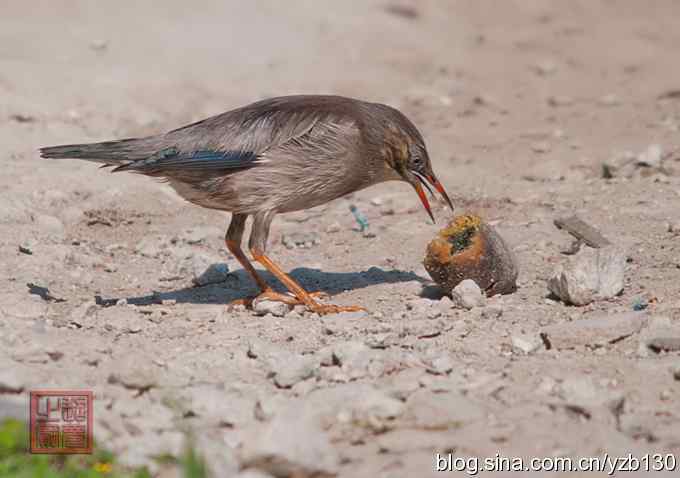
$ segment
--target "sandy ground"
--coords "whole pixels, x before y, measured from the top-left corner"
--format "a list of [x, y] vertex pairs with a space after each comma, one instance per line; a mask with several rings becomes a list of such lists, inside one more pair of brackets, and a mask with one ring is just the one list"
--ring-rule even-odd
[[[186, 436], [192, 436], [217, 476], [262, 476], [277, 475], [362, 477], [435, 476], [435, 452], [460, 456], [585, 457], [602, 454], [680, 453], [680, 383], [678, 352], [653, 353], [645, 344], [655, 334], [680, 342], [680, 195], [680, 138], [679, 3], [672, 1], [526, 1], [316, 2], [241, 1], [183, 2], [173, 0], [152, 6], [147, 2], [4, 1], [0, 23], [0, 413], [23, 416], [29, 388], [87, 388], [96, 391], [96, 436], [129, 464], [149, 464], [162, 476], [174, 476], [172, 467], [155, 465], [152, 456], [180, 453]], [[434, 209], [440, 225], [431, 225], [408, 184], [388, 183], [313, 210], [277, 217], [272, 229], [269, 251], [308, 288], [330, 291], [334, 303], [365, 305], [370, 313], [321, 318], [297, 310], [282, 317], [227, 310], [227, 302], [256, 290], [222, 243], [228, 216], [184, 203], [167, 186], [144, 177], [104, 172], [86, 162], [40, 160], [35, 150], [41, 146], [157, 133], [268, 96], [296, 93], [332, 93], [385, 102], [402, 109], [423, 131], [437, 172], [460, 210], [481, 213], [511, 243], [520, 263], [519, 290], [468, 311], [453, 308], [432, 285], [422, 263], [425, 247], [450, 214], [440, 203]], [[556, 216], [577, 213], [629, 251], [623, 295], [580, 308], [549, 299], [546, 284], [571, 239], [552, 225]], [[662, 160], [603, 178], [602, 165], [636, 157], [652, 145], [661, 145]], [[195, 288], [191, 278], [211, 264], [227, 263], [231, 273], [215, 284]], [[376, 238], [362, 237], [349, 210], [353, 203], [364, 213]], [[294, 232], [307, 234], [312, 247], [287, 249], [281, 238]], [[540, 338], [548, 329], [554, 340], [549, 350]], [[650, 305], [631, 317], [634, 303]]]

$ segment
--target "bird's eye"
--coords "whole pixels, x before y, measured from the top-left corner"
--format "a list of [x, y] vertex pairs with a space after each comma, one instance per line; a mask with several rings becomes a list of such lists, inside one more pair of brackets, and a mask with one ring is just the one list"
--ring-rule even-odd
[[422, 156], [418, 154], [417, 154], [411, 157], [411, 168], [415, 170], [419, 170], [423, 167], [424, 163]]

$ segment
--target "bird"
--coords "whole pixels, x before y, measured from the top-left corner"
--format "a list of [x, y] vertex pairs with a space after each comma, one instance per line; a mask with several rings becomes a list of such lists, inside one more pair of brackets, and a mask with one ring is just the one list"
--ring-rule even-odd
[[[416, 126], [398, 109], [384, 104], [335, 95], [292, 95], [264, 99], [161, 134], [102, 142], [44, 147], [40, 149], [41, 157], [49, 159], [80, 159], [98, 163], [114, 172], [132, 172], [165, 180], [183, 199], [199, 206], [231, 213], [231, 219], [225, 235], [225, 246], [261, 290], [256, 296], [239, 299], [239, 303], [250, 306], [257, 300], [280, 301], [290, 305], [301, 304], [311, 311], [320, 314], [366, 310], [362, 307], [328, 304], [318, 300], [324, 293], [307, 291], [267, 255], [267, 242], [272, 221], [276, 215], [311, 208], [382, 182], [394, 180], [407, 182], [412, 186], [433, 222], [434, 218], [424, 188], [433, 196], [432, 187], [439, 193], [453, 212], [453, 205], [443, 186], [435, 176], [424, 140]], [[257, 271], [241, 248], [247, 217], [253, 217], [248, 248], [253, 259], [266, 269], [288, 289], [288, 294], [277, 292]]]

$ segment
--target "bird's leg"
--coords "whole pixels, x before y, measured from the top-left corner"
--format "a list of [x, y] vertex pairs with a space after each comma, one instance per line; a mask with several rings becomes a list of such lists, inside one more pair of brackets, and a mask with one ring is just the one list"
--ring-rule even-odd
[[270, 289], [268, 285], [257, 272], [242, 250], [241, 247], [242, 238], [244, 231], [247, 215], [243, 214], [233, 214], [229, 227], [225, 236], [225, 240], [226, 246], [232, 255], [234, 256], [253, 279], [261, 290], [263, 292]]
[[247, 215], [243, 214], [233, 214], [231, 221], [225, 237], [226, 246], [230, 252], [239, 262], [252, 278], [260, 289], [261, 293], [258, 295], [232, 301], [230, 305], [242, 305], [251, 306], [254, 299], [267, 299], [279, 301], [292, 305], [297, 305], [303, 303], [295, 297], [279, 293], [272, 289], [257, 272], [241, 248], [242, 237], [244, 232]]
[[253, 258], [260, 263], [282, 283], [297, 299], [297, 303], [303, 303], [310, 311], [322, 314], [334, 313], [348, 311], [355, 311], [366, 310], [361, 306], [340, 306], [329, 304], [323, 304], [314, 300], [314, 295], [319, 295], [307, 291], [286, 273], [265, 254], [267, 240], [271, 223], [274, 216], [274, 212], [256, 213], [254, 220], [249, 246]]

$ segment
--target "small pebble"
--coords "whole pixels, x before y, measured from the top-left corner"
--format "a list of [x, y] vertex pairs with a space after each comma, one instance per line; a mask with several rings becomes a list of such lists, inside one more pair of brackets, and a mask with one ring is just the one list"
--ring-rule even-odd
[[290, 310], [290, 306], [282, 302], [277, 301], [265, 300], [255, 300], [253, 303], [253, 312], [257, 315], [261, 316], [265, 316], [269, 314], [276, 317], [282, 317], [287, 314]]
[[466, 279], [459, 283], [452, 291], [452, 300], [456, 307], [463, 308], [469, 310], [475, 307], [479, 307], [483, 306], [485, 302], [485, 298], [476, 282], [470, 279]]

